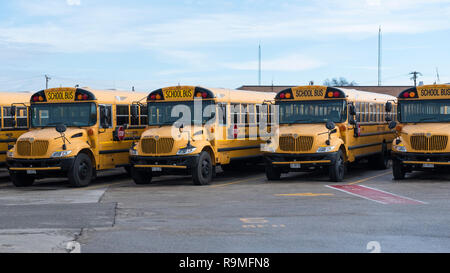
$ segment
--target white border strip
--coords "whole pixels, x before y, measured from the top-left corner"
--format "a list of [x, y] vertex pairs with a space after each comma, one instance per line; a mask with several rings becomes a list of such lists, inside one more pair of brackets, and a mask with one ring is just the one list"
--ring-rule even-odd
[[414, 199], [395, 194], [377, 189], [361, 185], [326, 185], [326, 187], [336, 190], [355, 196], [368, 200], [376, 202], [382, 204], [387, 205], [393, 203], [388, 203], [373, 199], [372, 199], [368, 197], [357, 194], [338, 188], [334, 187], [337, 186], [353, 186], [362, 187], [373, 190], [381, 192], [401, 198], [409, 200], [423, 204], [428, 204], [428, 203]]

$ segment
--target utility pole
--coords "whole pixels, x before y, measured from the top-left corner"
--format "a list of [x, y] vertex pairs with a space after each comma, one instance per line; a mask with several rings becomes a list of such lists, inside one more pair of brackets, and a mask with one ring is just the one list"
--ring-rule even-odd
[[437, 84], [440, 84], [440, 78], [438, 70], [438, 67], [436, 67], [436, 74], [437, 80]]
[[261, 85], [261, 66], [262, 68], [261, 63], [261, 44], [259, 44], [259, 61], [258, 66], [259, 64], [258, 71], [258, 83], [260, 87]]
[[382, 39], [381, 32], [381, 26], [379, 27], [378, 44], [378, 86], [381, 86], [381, 37]]
[[418, 76], [422, 76], [423, 75], [419, 72], [415, 71], [411, 72], [408, 74], [413, 76], [410, 79], [414, 81], [414, 86], [417, 86], [417, 80]]
[[46, 81], [46, 89], [48, 89], [48, 83], [50, 79], [51, 81], [51, 78], [47, 75], [45, 75]]

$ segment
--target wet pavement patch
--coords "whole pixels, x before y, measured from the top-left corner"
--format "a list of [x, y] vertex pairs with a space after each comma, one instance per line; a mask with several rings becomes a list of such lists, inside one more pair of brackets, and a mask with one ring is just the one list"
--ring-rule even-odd
[[84, 228], [107, 227], [113, 226], [115, 217], [116, 203], [77, 203], [73, 204], [50, 204], [26, 205], [0, 206], [0, 229], [29, 229], [52, 228]]

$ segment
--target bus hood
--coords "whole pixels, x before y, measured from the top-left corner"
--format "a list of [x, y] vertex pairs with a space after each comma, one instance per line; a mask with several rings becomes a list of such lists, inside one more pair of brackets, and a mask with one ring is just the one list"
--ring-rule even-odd
[[[61, 141], [62, 144], [62, 140], [55, 140], [55, 138], [61, 137], [61, 134], [57, 132], [55, 128], [54, 127], [52, 128], [48, 128], [33, 130], [30, 131], [21, 135], [18, 140], [47, 140], [52, 142], [57, 141]], [[67, 128], [66, 132], [64, 133], [66, 137], [71, 142], [71, 138], [77, 135], [86, 133], [86, 129], [74, 128]]]
[[[328, 130], [325, 126], [325, 124], [294, 124], [292, 125], [280, 125], [280, 136], [292, 134], [294, 134], [306, 136], [317, 136], [322, 133], [327, 139], [327, 134]], [[339, 130], [337, 126], [336, 129], [338, 129]]]
[[172, 130], [177, 133], [176, 134], [175, 136], [179, 136], [179, 131], [178, 129], [172, 129], [172, 126], [162, 126], [164, 127], [159, 127], [151, 128], [142, 133], [141, 138], [154, 137], [163, 137], [172, 138]]
[[409, 135], [420, 134], [444, 135], [449, 135], [450, 129], [450, 124], [446, 123], [422, 123], [418, 124], [411, 124], [402, 125], [401, 133]]
[[[202, 127], [198, 127], [200, 128], [196, 129], [192, 126], [188, 126], [183, 129], [182, 128], [182, 132], [177, 128], [171, 125], [169, 126], [155, 127], [151, 127], [141, 134], [141, 138], [145, 138], [152, 137], [162, 138], [187, 139], [189, 133], [193, 141], [203, 139], [203, 132], [206, 130]], [[196, 135], [194, 138], [194, 134]]]

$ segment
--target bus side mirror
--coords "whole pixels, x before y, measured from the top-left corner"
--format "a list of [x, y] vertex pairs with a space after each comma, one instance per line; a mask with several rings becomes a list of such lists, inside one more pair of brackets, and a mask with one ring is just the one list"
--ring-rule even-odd
[[58, 124], [55, 129], [56, 129], [57, 132], [61, 134], [64, 134], [62, 133], [66, 132], [67, 128], [64, 124]]
[[131, 107], [131, 116], [134, 118], [138, 118], [138, 105], [134, 104], [132, 104]]
[[392, 103], [391, 102], [387, 102], [385, 106], [385, 111], [389, 113], [392, 111]]
[[354, 105], [352, 104], [350, 105], [349, 106], [349, 112], [351, 116], [355, 116], [356, 114], [356, 109]]
[[389, 116], [386, 116], [385, 118], [386, 122], [391, 122], [392, 120], [393, 119]]
[[393, 130], [392, 129], [396, 128], [397, 124], [395, 121], [391, 121], [389, 124], [388, 128], [389, 126], [389, 129]]
[[330, 121], [329, 120], [326, 124], [326, 128], [329, 130], [331, 130], [335, 129], [336, 126], [334, 122]]

